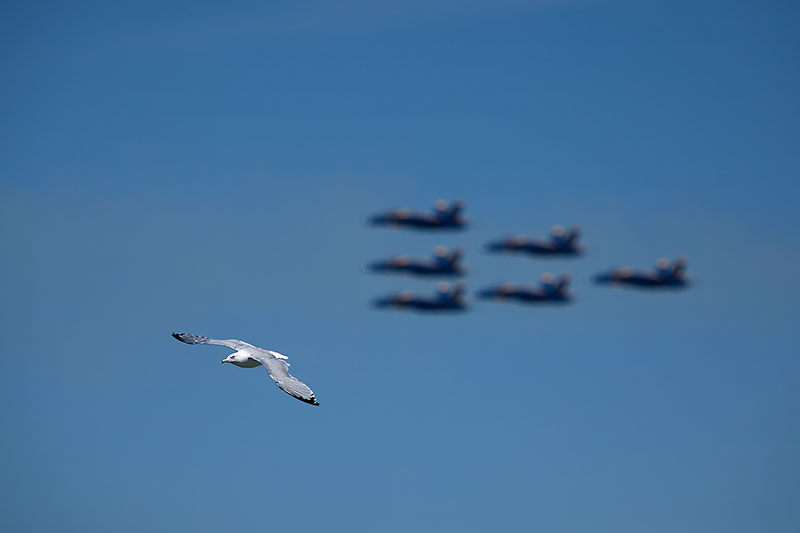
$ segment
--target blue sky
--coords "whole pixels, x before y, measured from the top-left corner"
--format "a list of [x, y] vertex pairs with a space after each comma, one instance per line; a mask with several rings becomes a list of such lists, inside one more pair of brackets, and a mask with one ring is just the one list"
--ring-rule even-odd
[[[161, 531], [299, 527], [324, 531], [532, 530], [640, 532], [794, 532], [800, 524], [800, 423], [796, 342], [800, 221], [797, 211], [800, 125], [799, 9], [791, 2], [597, 1], [561, 2], [275, 2], [4, 3], [0, 20], [0, 144], [0, 223], [2, 318], [0, 529], [12, 531]], [[362, 274], [361, 263], [393, 253], [428, 255], [436, 244], [465, 246], [469, 290], [500, 281], [534, 282], [544, 271], [571, 272], [576, 303], [562, 309], [476, 303], [466, 315], [433, 317], [369, 310], [370, 298], [395, 290], [431, 291], [432, 282]], [[289, 354], [293, 373], [312, 386], [323, 406], [313, 409], [277, 391], [264, 372], [218, 365], [225, 348], [181, 346], [168, 335], [174, 330], [241, 339]], [[650, 266], [660, 256], [686, 255], [696, 284], [690, 291], [657, 294], [588, 287], [584, 275], [616, 265]], [[471, 228], [465, 233], [434, 235], [363, 228], [362, 216], [390, 207], [428, 208], [436, 198], [465, 197]], [[480, 243], [506, 233], [544, 234], [551, 224], [581, 224], [587, 254], [578, 260], [550, 261], [481, 255]]]

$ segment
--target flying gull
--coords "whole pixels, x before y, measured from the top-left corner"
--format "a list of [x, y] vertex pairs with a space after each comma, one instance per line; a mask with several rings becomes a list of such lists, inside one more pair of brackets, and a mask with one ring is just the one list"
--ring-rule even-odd
[[187, 333], [171, 333], [175, 339], [188, 344], [208, 344], [224, 346], [237, 351], [219, 362], [222, 363], [230, 363], [243, 368], [252, 368], [260, 365], [264, 366], [269, 375], [281, 390], [299, 400], [312, 405], [319, 405], [311, 389], [306, 385], [291, 375], [288, 370], [289, 364], [286, 360], [287, 356], [274, 351], [262, 349], [245, 342], [235, 339], [219, 340]]

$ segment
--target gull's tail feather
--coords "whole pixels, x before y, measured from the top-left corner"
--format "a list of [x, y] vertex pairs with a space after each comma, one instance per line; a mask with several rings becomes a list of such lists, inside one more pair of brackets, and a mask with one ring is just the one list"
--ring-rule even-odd
[[209, 344], [210, 338], [202, 336], [188, 333], [174, 333], [173, 331], [172, 335], [174, 338], [184, 343], [191, 344]]

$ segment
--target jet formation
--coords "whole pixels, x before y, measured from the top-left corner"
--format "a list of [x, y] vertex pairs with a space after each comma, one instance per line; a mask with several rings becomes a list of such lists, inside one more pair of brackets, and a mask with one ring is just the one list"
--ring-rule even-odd
[[[534, 237], [523, 235], [501, 238], [487, 242], [480, 247], [483, 252], [525, 255], [537, 258], [569, 258], [583, 255], [584, 249], [578, 242], [582, 232], [578, 226], [565, 227], [556, 224], [545, 237]], [[363, 265], [364, 271], [370, 273], [398, 273], [428, 278], [465, 276], [467, 272], [462, 263], [463, 250], [460, 246], [449, 250], [444, 246], [437, 246], [431, 258], [417, 258], [406, 255], [397, 255]], [[514, 301], [531, 304], [565, 304], [573, 301], [573, 296], [568, 290], [570, 274], [562, 274], [557, 277], [550, 273], [545, 273], [538, 284], [500, 283], [475, 292], [476, 299], [487, 301]], [[654, 270], [638, 270], [628, 267], [615, 269], [586, 277], [587, 282], [593, 285], [611, 285], [641, 288], [678, 288], [688, 286], [689, 280], [685, 273], [687, 262], [683, 257], [671, 263], [666, 259], [659, 259]], [[463, 201], [458, 199], [449, 204], [446, 200], [436, 200], [433, 212], [415, 212], [409, 209], [396, 209], [367, 218], [367, 224], [371, 226], [388, 226], [420, 230], [459, 229], [466, 227]], [[426, 312], [437, 311], [462, 311], [468, 308], [464, 286], [460, 283], [454, 286], [442, 282], [437, 285], [434, 294], [418, 294], [407, 291], [397, 292], [371, 301], [374, 308], [407, 309]]]

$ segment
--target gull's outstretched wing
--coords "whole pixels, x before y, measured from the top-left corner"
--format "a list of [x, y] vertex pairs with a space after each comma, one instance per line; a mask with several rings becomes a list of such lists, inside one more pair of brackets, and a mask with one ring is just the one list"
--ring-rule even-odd
[[239, 340], [233, 339], [222, 340], [214, 339], [198, 335], [186, 333], [172, 333], [172, 336], [179, 341], [189, 344], [207, 344], [224, 346], [238, 351], [244, 348], [249, 348], [258, 349], [258, 348], [248, 343]]
[[264, 355], [260, 353], [251, 355], [252, 358], [260, 362], [265, 368], [270, 376], [279, 388], [296, 399], [314, 405], [319, 405], [311, 389], [303, 383], [290, 374], [288, 370], [289, 364], [276, 356], [286, 357], [276, 352], [265, 351], [268, 353]]

